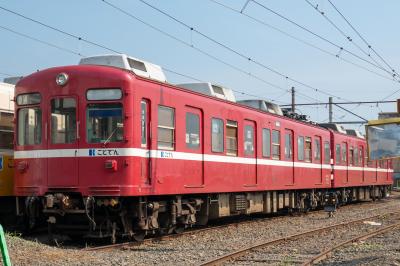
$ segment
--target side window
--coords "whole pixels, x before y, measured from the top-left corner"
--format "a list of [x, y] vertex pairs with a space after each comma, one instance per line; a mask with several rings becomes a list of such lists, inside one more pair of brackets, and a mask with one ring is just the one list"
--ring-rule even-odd
[[223, 152], [224, 150], [224, 145], [223, 140], [224, 136], [223, 127], [223, 122], [221, 119], [213, 118], [211, 123], [212, 123], [211, 127], [212, 133], [212, 152]]
[[315, 137], [314, 142], [314, 161], [317, 162], [321, 162], [321, 144], [320, 137]]
[[335, 156], [336, 160], [335, 159], [336, 163], [336, 164], [340, 164], [341, 162], [341, 151], [340, 144], [336, 144]]
[[311, 162], [312, 154], [312, 142], [311, 137], [305, 137], [305, 161], [307, 162]]
[[364, 150], [364, 149], [361, 145], [359, 148], [359, 157], [360, 165], [364, 167], [366, 163], [365, 158], [363, 158]]
[[236, 121], [233, 121], [227, 120], [226, 127], [226, 154], [228, 155], [237, 156], [238, 154], [238, 126]]
[[269, 129], [265, 129], [265, 127], [262, 132], [263, 132], [262, 141], [263, 144], [262, 149], [262, 153], [263, 157], [270, 157], [271, 153], [271, 134]]
[[350, 147], [349, 152], [349, 165], [354, 165], [354, 149], [351, 145]]
[[353, 157], [354, 161], [354, 165], [358, 166], [359, 164], [359, 159], [358, 154], [359, 156], [358, 149], [356, 146], [354, 149], [354, 155]]
[[303, 136], [299, 136], [298, 139], [298, 159], [299, 161], [303, 161], [304, 159], [304, 138]]
[[141, 145], [142, 147], [146, 147], [147, 146], [148, 136], [148, 103], [146, 100], [142, 100], [141, 103]]
[[276, 130], [272, 130], [272, 155], [274, 159], [280, 159], [280, 131]]
[[254, 130], [253, 126], [247, 125], [244, 128], [244, 151], [245, 155], [254, 155]]
[[173, 108], [159, 105], [158, 110], [158, 134], [157, 143], [159, 149], [164, 149], [173, 150], [175, 146], [175, 141], [174, 143], [175, 135], [175, 111]]
[[330, 143], [328, 142], [324, 142], [324, 163], [326, 164], [330, 164], [331, 154], [330, 147]]
[[292, 138], [293, 138], [292, 132], [288, 131], [286, 131], [285, 136], [285, 145], [284, 149], [285, 153], [285, 159], [292, 159], [293, 155], [293, 142]]
[[347, 145], [346, 143], [342, 143], [342, 162], [345, 164], [343, 165], [347, 165]]
[[61, 144], [74, 143], [76, 140], [76, 103], [75, 99], [71, 98], [60, 98], [56, 99], [51, 99], [51, 144]]
[[200, 146], [200, 120], [199, 115], [192, 113], [188, 112], [187, 114], [186, 112], [186, 137], [185, 135], [186, 140], [186, 144], [187, 148], [194, 149], [198, 149]]

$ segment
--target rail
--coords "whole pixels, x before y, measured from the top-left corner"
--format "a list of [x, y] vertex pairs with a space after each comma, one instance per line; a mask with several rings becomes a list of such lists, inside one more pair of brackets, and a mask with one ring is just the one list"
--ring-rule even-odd
[[290, 240], [305, 236], [310, 235], [332, 229], [353, 224], [360, 223], [367, 220], [376, 218], [388, 215], [400, 214], [400, 211], [396, 211], [394, 212], [390, 212], [359, 219], [341, 223], [316, 229], [311, 230], [304, 232], [276, 239], [260, 243], [247, 247], [238, 250], [208, 261], [200, 265], [203, 266], [214, 266], [222, 264], [243, 256], [249, 252], [253, 250], [276, 244], [282, 243]]

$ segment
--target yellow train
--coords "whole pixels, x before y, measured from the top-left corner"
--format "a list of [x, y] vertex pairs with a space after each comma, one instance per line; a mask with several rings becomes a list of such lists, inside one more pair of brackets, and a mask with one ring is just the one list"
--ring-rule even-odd
[[14, 86], [6, 83], [0, 83], [0, 223], [6, 223], [12, 219], [13, 214], [15, 214], [15, 205], [16, 199], [13, 192], [13, 178], [14, 174], [13, 155], [13, 130], [14, 108], [13, 100], [14, 94]]

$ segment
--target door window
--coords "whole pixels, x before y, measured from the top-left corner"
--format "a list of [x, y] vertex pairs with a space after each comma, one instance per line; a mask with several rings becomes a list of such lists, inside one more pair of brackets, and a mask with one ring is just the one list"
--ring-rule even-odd
[[186, 146], [189, 148], [194, 149], [198, 149], [200, 145], [200, 120], [199, 115], [192, 113], [188, 112], [187, 114], [186, 112]]
[[18, 145], [36, 145], [41, 144], [42, 134], [42, 111], [38, 108], [23, 108], [18, 111]]
[[244, 129], [244, 151], [245, 155], [254, 155], [254, 130], [253, 126], [247, 125], [246, 125]]
[[51, 99], [51, 144], [61, 144], [72, 143], [76, 141], [76, 103], [75, 99], [71, 98], [60, 98], [56, 99]]

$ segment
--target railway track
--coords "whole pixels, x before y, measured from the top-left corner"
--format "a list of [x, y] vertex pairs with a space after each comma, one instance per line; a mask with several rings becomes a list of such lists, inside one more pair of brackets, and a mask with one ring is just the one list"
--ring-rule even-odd
[[[311, 230], [304, 232], [283, 237], [251, 245], [208, 261], [202, 264], [202, 266], [221, 265], [225, 263], [232, 263], [235, 261], [246, 262], [263, 262], [263, 263], [276, 261], [280, 260], [272, 259], [259, 260], [251, 259], [239, 259], [246, 256], [251, 252], [272, 246], [281, 244], [293, 240], [324, 233], [330, 230], [362, 223], [365, 221], [395, 215], [400, 215], [400, 210], [388, 212], [383, 214], [375, 215], [359, 219]], [[366, 234], [362, 234], [342, 242], [330, 248], [324, 250], [311, 258], [312, 259], [306, 257], [302, 265], [311, 265], [326, 258], [332, 251], [355, 241], [368, 238], [395, 228], [400, 226], [400, 222], [398, 222], [377, 230], [375, 230]], [[300, 263], [300, 261], [290, 261], [293, 263]]]
[[[132, 242], [132, 241], [120, 243], [92, 247], [88, 247], [83, 250], [87, 251], [91, 251], [106, 250], [121, 248], [126, 247], [132, 247], [142, 245], [142, 244], [158, 242], [176, 238], [181, 237], [187, 235], [191, 235], [220, 229], [235, 226], [237, 226], [248, 223], [254, 223], [263, 220], [267, 219], [271, 220], [279, 218], [283, 216], [279, 215], [278, 216], [268, 217], [263, 217], [254, 219], [249, 219], [221, 225], [216, 225], [210, 226], [203, 228], [196, 228], [188, 230], [178, 234], [172, 234], [147, 238], [140, 242]], [[361, 202], [343, 206], [342, 205], [341, 209], [349, 208], [360, 205], [366, 203]], [[315, 213], [324, 212], [324, 210], [318, 210], [312, 212]], [[380, 207], [379, 207], [368, 210], [368, 211], [372, 211], [380, 209]], [[379, 204], [384, 202], [376, 202], [373, 204]], [[370, 219], [370, 217], [369, 217], [365, 219]]]

